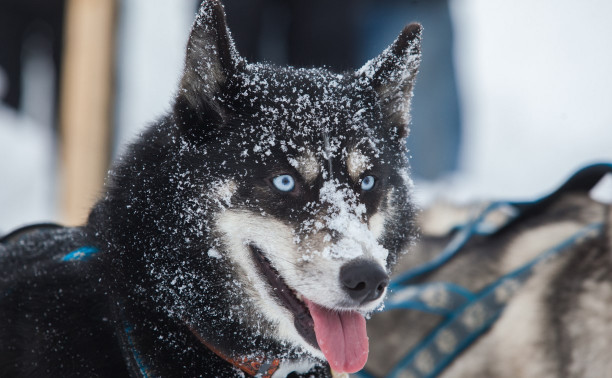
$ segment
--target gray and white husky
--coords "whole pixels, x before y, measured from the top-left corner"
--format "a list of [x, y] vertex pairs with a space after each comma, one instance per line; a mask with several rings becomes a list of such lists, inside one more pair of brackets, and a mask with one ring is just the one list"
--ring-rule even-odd
[[187, 45], [185, 70], [171, 111], [148, 128], [112, 168], [103, 197], [94, 207], [85, 226], [73, 229], [41, 227], [5, 236], [0, 247], [0, 319], [0, 375], [99, 376], [284, 376], [290, 374], [330, 375], [329, 365], [336, 372], [356, 372], [365, 365], [369, 349], [364, 318], [383, 303], [392, 265], [415, 238], [406, 145], [412, 89], [420, 59], [421, 26], [409, 24], [389, 48], [356, 72], [335, 73], [325, 69], [301, 69], [249, 63], [238, 54], [226, 25], [223, 8], [217, 0], [203, 1]]
[[[407, 290], [417, 288], [418, 302], [435, 310], [410, 306], [374, 315], [368, 325], [371, 336], [372, 352], [367, 368], [374, 376], [428, 377], [437, 376], [448, 378], [487, 377], [536, 377], [555, 378], [612, 377], [612, 205], [592, 200], [587, 191], [606, 172], [612, 173], [612, 164], [600, 164], [583, 169], [553, 194], [535, 202], [504, 205], [486, 216], [480, 224], [498, 228], [494, 233], [476, 233], [451, 260], [395, 291], [395, 295], [413, 298]], [[450, 219], [466, 218], [464, 209], [436, 206], [424, 212], [420, 218], [422, 237], [416, 247], [400, 261], [396, 269], [401, 273], [430, 260], [462, 232], [451, 237], [441, 234], [440, 225], [453, 223]], [[508, 208], [517, 217], [507, 223]], [[387, 303], [388, 308], [393, 305], [393, 294]], [[456, 291], [461, 286], [465, 292]]]

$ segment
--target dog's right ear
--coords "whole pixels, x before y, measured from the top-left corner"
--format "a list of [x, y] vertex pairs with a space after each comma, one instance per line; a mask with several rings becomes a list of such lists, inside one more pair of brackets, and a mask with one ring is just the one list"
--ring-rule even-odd
[[224, 124], [226, 119], [223, 105], [220, 101], [220, 95], [226, 88], [243, 62], [236, 50], [226, 23], [225, 13], [222, 4], [217, 0], [204, 0], [201, 5], [196, 19], [192, 27], [188, 42], [184, 72], [174, 107], [174, 112], [181, 129], [186, 130], [194, 128], [207, 128]]

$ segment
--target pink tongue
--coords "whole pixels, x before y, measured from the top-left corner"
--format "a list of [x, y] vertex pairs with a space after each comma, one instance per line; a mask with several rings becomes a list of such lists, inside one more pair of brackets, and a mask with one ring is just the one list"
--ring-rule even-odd
[[367, 361], [369, 349], [365, 318], [359, 313], [354, 311], [346, 312], [339, 312], [330, 310], [322, 307], [306, 299], [305, 301], [309, 309], [314, 322], [314, 328], [318, 345], [328, 361], [332, 369], [337, 372], [342, 372], [353, 373], [362, 369]]

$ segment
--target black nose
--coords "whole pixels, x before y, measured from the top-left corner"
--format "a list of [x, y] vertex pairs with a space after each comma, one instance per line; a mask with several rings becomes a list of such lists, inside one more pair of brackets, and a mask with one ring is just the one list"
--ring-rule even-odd
[[345, 264], [340, 271], [340, 280], [343, 285], [344, 290], [348, 293], [351, 298], [360, 303], [364, 303], [378, 299], [383, 293], [389, 282], [389, 277], [379, 264], [372, 261], [364, 260], [358, 260]]

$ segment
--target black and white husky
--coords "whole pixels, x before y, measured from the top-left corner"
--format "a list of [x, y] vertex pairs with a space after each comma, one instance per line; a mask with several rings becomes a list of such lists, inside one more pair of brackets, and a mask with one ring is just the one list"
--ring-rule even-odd
[[354, 372], [363, 368], [369, 352], [364, 318], [383, 303], [390, 268], [414, 238], [413, 209], [410, 198], [405, 141], [414, 79], [420, 60], [420, 25], [409, 24], [389, 48], [358, 71], [339, 74], [323, 69], [300, 69], [248, 63], [238, 55], [227, 28], [222, 6], [215, 0], [203, 2], [188, 41], [185, 70], [171, 112], [150, 127], [129, 149], [112, 169], [104, 196], [92, 210], [87, 224], [79, 228], [37, 227], [4, 237], [0, 252], [0, 376], [215, 376], [285, 376], [290, 374], [331, 375], [330, 368], [337, 372]]

